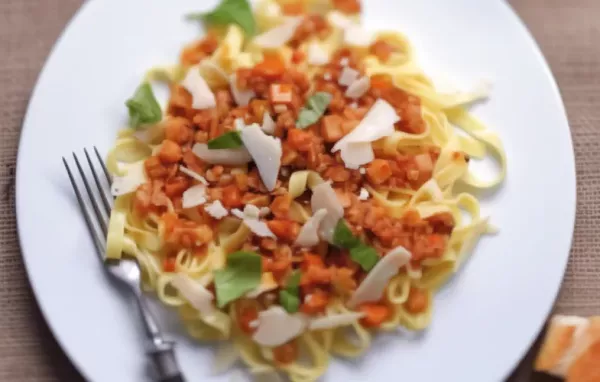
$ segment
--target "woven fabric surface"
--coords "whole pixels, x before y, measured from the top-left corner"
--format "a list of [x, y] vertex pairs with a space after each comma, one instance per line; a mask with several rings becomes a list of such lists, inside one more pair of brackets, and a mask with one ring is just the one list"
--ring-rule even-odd
[[[83, 380], [64, 354], [50, 332], [37, 306], [28, 283], [18, 243], [15, 216], [14, 181], [18, 140], [28, 100], [40, 70], [53, 44], [68, 21], [81, 4], [81, 0], [2, 0], [0, 4], [0, 315], [0, 381], [78, 381]], [[530, 29], [545, 55], [558, 82], [569, 116], [577, 164], [577, 215], [575, 233], [570, 261], [560, 294], [555, 306], [555, 312], [582, 315], [600, 314], [600, 256], [596, 255], [600, 247], [600, 130], [600, 108], [596, 106], [600, 99], [600, 25], [597, 20], [600, 15], [600, 0], [510, 0], [511, 4]], [[537, 343], [510, 378], [510, 382], [549, 381], [554, 379], [531, 372], [531, 363], [537, 349]]]

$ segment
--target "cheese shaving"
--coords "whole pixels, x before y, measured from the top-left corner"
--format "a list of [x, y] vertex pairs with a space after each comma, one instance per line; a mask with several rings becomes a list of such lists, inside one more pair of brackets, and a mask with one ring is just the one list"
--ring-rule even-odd
[[135, 191], [139, 186], [145, 183], [147, 179], [145, 174], [144, 161], [140, 161], [128, 165], [123, 176], [114, 176], [111, 186], [111, 194], [114, 196], [124, 195]]
[[252, 336], [254, 341], [262, 346], [271, 347], [275, 347], [285, 343], [301, 334], [306, 327], [306, 320], [303, 315], [298, 314], [290, 315], [281, 306], [273, 306], [268, 309], [260, 312], [258, 318], [259, 323], [257, 329]]
[[192, 148], [193, 153], [205, 162], [212, 164], [232, 165], [232, 166], [245, 164], [252, 161], [250, 154], [245, 148], [229, 149], [218, 149], [212, 150], [208, 148], [207, 144], [201, 143], [196, 143]]
[[188, 71], [184, 79], [181, 84], [192, 96], [192, 107], [195, 109], [202, 110], [212, 108], [216, 106], [216, 102], [215, 97], [209, 86], [201, 75], [198, 66], [193, 66]]
[[319, 43], [315, 42], [311, 42], [308, 46], [307, 50], [308, 54], [308, 58], [307, 59], [309, 64], [314, 65], [324, 65], [328, 63], [329, 59], [329, 54]]
[[354, 81], [347, 89], [345, 93], [346, 97], [354, 99], [357, 99], [361, 97], [369, 90], [370, 86], [370, 79], [368, 76], [364, 76], [359, 79]]
[[195, 207], [203, 204], [207, 201], [206, 186], [202, 184], [200, 184], [191, 187], [183, 192], [182, 199], [182, 207], [185, 209]]
[[282, 47], [285, 44], [292, 38], [298, 26], [299, 26], [303, 19], [302, 17], [288, 17], [282, 24], [269, 30], [258, 36], [254, 40], [255, 44], [262, 48], [269, 49], [274, 49]]
[[197, 173], [183, 166], [179, 166], [179, 171], [200, 182], [201, 184], [208, 185], [207, 181], [204, 177]]
[[282, 147], [280, 139], [265, 134], [257, 124], [252, 124], [241, 131], [240, 135], [244, 145], [250, 154], [256, 165], [262, 180], [266, 188], [271, 191], [275, 188], [281, 163]]
[[342, 86], [349, 86], [355, 82], [359, 75], [358, 71], [349, 67], [345, 66], [342, 71], [338, 80], [338, 83]]
[[216, 200], [204, 206], [205, 211], [210, 215], [216, 219], [221, 219], [226, 216], [228, 215], [228, 211], [219, 200]]
[[304, 223], [295, 241], [295, 245], [303, 247], [311, 247], [316, 245], [319, 243], [319, 239], [318, 230], [322, 220], [324, 219], [327, 214], [327, 209], [320, 209]]
[[230, 77], [230, 87], [232, 95], [235, 101], [238, 106], [247, 106], [252, 99], [256, 96], [255, 92], [251, 90], [240, 90], [237, 86], [237, 76], [234, 72]]

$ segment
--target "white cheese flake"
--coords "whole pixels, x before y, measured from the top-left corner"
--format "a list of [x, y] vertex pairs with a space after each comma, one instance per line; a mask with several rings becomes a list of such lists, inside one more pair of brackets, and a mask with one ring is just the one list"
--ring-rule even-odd
[[144, 166], [144, 161], [140, 161], [128, 165], [123, 176], [114, 176], [111, 186], [111, 194], [114, 196], [124, 195], [135, 191], [141, 185], [145, 183], [147, 179]]
[[203, 204], [207, 202], [206, 185], [200, 184], [191, 187], [184, 191], [182, 197], [182, 207], [185, 209], [195, 207]]
[[251, 90], [242, 90], [237, 87], [237, 76], [234, 72], [230, 77], [230, 87], [232, 95], [235, 101], [238, 106], [247, 106], [252, 99], [256, 96], [255, 92]]
[[370, 79], [368, 76], [364, 76], [359, 79], [354, 81], [347, 89], [345, 93], [345, 96], [352, 99], [357, 99], [361, 97], [369, 90], [370, 86]]
[[201, 143], [196, 143], [192, 148], [192, 152], [201, 159], [206, 162], [211, 164], [232, 165], [232, 166], [245, 164], [252, 161], [252, 157], [246, 148], [226, 149], [215, 149], [213, 150], [209, 149], [207, 144]]
[[207, 181], [204, 177], [197, 173], [191, 170], [184, 166], [179, 166], [179, 171], [200, 182], [201, 184], [208, 185]]
[[221, 219], [226, 216], [228, 215], [228, 211], [219, 200], [216, 200], [211, 203], [205, 205], [204, 208], [207, 213], [216, 219]]
[[344, 28], [344, 43], [347, 45], [357, 47], [367, 47], [371, 44], [372, 40], [372, 34], [363, 29], [360, 25], [356, 24], [350, 24]]
[[283, 344], [298, 336], [303, 332], [307, 325], [306, 318], [300, 314], [289, 315], [281, 306], [273, 306], [268, 309], [260, 312], [258, 318], [259, 323], [257, 329], [253, 335], [253, 340], [260, 345], [268, 347], [275, 347]]
[[348, 307], [353, 308], [363, 303], [377, 301], [381, 299], [389, 280], [399, 272], [400, 268], [408, 264], [411, 258], [411, 253], [407, 251], [404, 247], [400, 246], [393, 249], [381, 258], [354, 292], [348, 302]]
[[262, 123], [261, 128], [266, 134], [273, 135], [275, 132], [276, 124], [275, 122], [269, 113], [265, 111], [263, 115], [263, 119]]
[[250, 154], [256, 165], [262, 180], [266, 188], [271, 191], [275, 188], [281, 164], [282, 148], [280, 139], [265, 134], [257, 124], [252, 124], [241, 131], [240, 135], [244, 145]]
[[344, 57], [342, 58], [341, 58], [339, 63], [340, 63], [341, 66], [345, 67], [349, 64], [349, 60], [348, 57]]
[[192, 107], [195, 109], [202, 110], [212, 108], [216, 106], [216, 102], [215, 97], [209, 86], [201, 75], [198, 66], [193, 66], [188, 71], [184, 79], [181, 84], [192, 96]]
[[332, 243], [333, 233], [338, 222], [343, 216], [343, 207], [331, 185], [327, 181], [313, 187], [311, 199], [311, 207], [313, 211], [318, 211], [324, 208], [327, 212], [327, 214], [322, 220], [319, 227], [319, 236], [324, 240]]
[[273, 233], [268, 227], [266, 223], [257, 219], [245, 218], [243, 222], [254, 234], [260, 237], [264, 237], [271, 238], [275, 239], [276, 237]]
[[362, 175], [365, 175], [366, 173], [366, 169], [364, 167], [360, 167], [359, 169], [359, 173]]
[[327, 209], [320, 209], [304, 223], [295, 241], [295, 245], [303, 247], [313, 247], [319, 243], [319, 239], [318, 230], [321, 223], [327, 214]]
[[344, 162], [346, 168], [351, 169], [356, 169], [360, 166], [369, 163], [374, 160], [374, 153], [370, 142], [352, 142], [345, 145], [341, 151], [341, 157]]
[[293, 36], [298, 26], [299, 26], [303, 19], [302, 17], [287, 17], [285, 21], [280, 25], [270, 29], [255, 38], [253, 42], [261, 48], [272, 49], [280, 48], [285, 45]]
[[345, 87], [352, 85], [357, 79], [359, 75], [358, 71], [349, 67], [345, 66], [342, 71], [338, 80], [338, 83], [342, 86], [347, 86]]
[[368, 199], [370, 195], [367, 189], [361, 187], [358, 199], [362, 201], [368, 200]]
[[193, 280], [185, 274], [179, 273], [172, 278], [171, 284], [178, 290], [182, 297], [186, 299], [193, 307], [199, 311], [201, 315], [207, 316], [212, 314], [215, 310], [213, 302], [214, 298], [213, 294], [203, 286], [200, 282]]
[[308, 54], [307, 60], [309, 64], [318, 66], [327, 64], [329, 60], [329, 54], [319, 43], [315, 42], [311, 42], [308, 46], [307, 50]]

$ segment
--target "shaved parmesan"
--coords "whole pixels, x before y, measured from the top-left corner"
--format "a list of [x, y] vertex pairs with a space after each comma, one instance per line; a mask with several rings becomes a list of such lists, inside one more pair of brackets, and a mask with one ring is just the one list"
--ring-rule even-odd
[[315, 42], [311, 42], [308, 46], [307, 50], [308, 54], [308, 63], [312, 65], [324, 65], [328, 63], [329, 57], [328, 53], [319, 43]]
[[367, 47], [371, 44], [372, 40], [372, 35], [357, 24], [350, 24], [344, 28], [344, 44], [357, 47]]
[[355, 24], [352, 20], [347, 17], [342, 13], [339, 11], [336, 10], [332, 11], [327, 14], [327, 18], [330, 24], [340, 29], [344, 29]]
[[184, 79], [181, 84], [192, 96], [192, 108], [201, 110], [211, 108], [216, 106], [216, 102], [215, 97], [210, 88], [200, 73], [198, 66], [193, 66], [188, 71]]
[[369, 197], [369, 192], [365, 188], [361, 188], [360, 191], [358, 199], [362, 201], [364, 201], [368, 199]]
[[273, 306], [268, 309], [259, 313], [258, 318], [259, 323], [257, 329], [253, 334], [253, 338], [255, 342], [263, 346], [270, 347], [275, 347], [281, 345], [298, 336], [303, 332], [307, 324], [306, 320], [303, 315], [298, 314], [290, 315], [281, 306]]
[[276, 125], [273, 119], [269, 113], [265, 111], [263, 115], [263, 119], [261, 129], [267, 134], [271, 135], [275, 133], [275, 129]]
[[391, 135], [394, 131], [394, 124], [400, 120], [394, 108], [389, 103], [382, 99], [378, 99], [369, 110], [358, 126], [334, 145], [332, 152], [336, 152], [350, 142], [372, 142], [384, 137]]
[[255, 298], [262, 294], [276, 289], [278, 285], [273, 276], [272, 272], [264, 272], [261, 276], [261, 281], [260, 285], [250, 292], [246, 293], [246, 297], [251, 298]]
[[355, 82], [359, 75], [359, 72], [347, 66], [343, 68], [343, 69], [338, 80], [338, 83], [343, 86], [349, 86], [353, 83]]
[[352, 324], [365, 316], [365, 313], [361, 312], [353, 312], [349, 313], [346, 313], [329, 315], [313, 319], [309, 323], [309, 330], [322, 330], [331, 329]]
[[261, 237], [277, 238], [273, 233], [268, 227], [266, 223], [257, 219], [251, 219], [245, 218], [243, 221], [246, 226], [256, 235]]
[[263, 217], [269, 214], [271, 211], [269, 207], [261, 207], [259, 216], [262, 217]]
[[212, 150], [208, 148], [207, 144], [201, 143], [197, 143], [193, 146], [192, 150], [194, 154], [204, 161], [211, 164], [234, 165], [242, 165], [252, 161], [250, 154], [245, 148], [229, 149], [220, 149]]
[[339, 63], [340, 65], [345, 67], [346, 66], [349, 64], [349, 59], [348, 57], [344, 57], [342, 58], [341, 58]]
[[111, 194], [114, 196], [124, 195], [135, 191], [141, 185], [145, 183], [147, 179], [145, 174], [144, 161], [139, 161], [127, 166], [126, 173], [124, 176], [114, 176], [111, 186]]
[[345, 93], [346, 97], [354, 99], [357, 99], [361, 97], [369, 90], [370, 86], [370, 79], [368, 76], [364, 76], [359, 79], [353, 82], [347, 89]]
[[236, 208], [231, 210], [232, 215], [240, 219], [244, 219], [245, 217], [245, 216], [242, 210]]
[[411, 258], [411, 253], [407, 251], [404, 247], [398, 246], [386, 254], [381, 258], [354, 292], [348, 302], [348, 307], [353, 308], [363, 303], [377, 301], [381, 299], [389, 280], [399, 272], [400, 268], [408, 264]]
[[200, 283], [191, 279], [190, 277], [182, 273], [178, 273], [172, 279], [171, 283], [188, 302], [203, 315], [211, 315], [215, 310], [213, 302], [214, 298], [213, 294], [209, 291]]
[[208, 185], [207, 181], [204, 177], [197, 173], [183, 166], [179, 166], [179, 171], [200, 182], [201, 184]]
[[282, 24], [267, 31], [258, 36], [254, 40], [255, 44], [263, 48], [270, 49], [275, 49], [283, 46], [292, 38], [298, 26], [299, 26], [303, 19], [302, 17], [288, 17]]
[[182, 199], [182, 207], [185, 209], [195, 207], [203, 204], [207, 201], [206, 186], [202, 184], [200, 184], [191, 187], [183, 192]]
[[220, 219], [228, 215], [228, 210], [222, 205], [221, 201], [217, 200], [214, 201], [204, 206], [205, 211], [210, 215], [216, 219]]
[[235, 101], [238, 106], [247, 106], [252, 99], [256, 96], [255, 92], [251, 90], [240, 90], [237, 86], [237, 77], [236, 72], [230, 76], [230, 87], [232, 95]]
[[302, 247], [311, 247], [316, 245], [319, 243], [319, 239], [318, 230], [322, 220], [324, 219], [327, 214], [327, 209], [320, 209], [311, 217], [305, 222], [300, 231], [296, 239], [295, 244]]
[[374, 153], [370, 142], [358, 142], [354, 143], [349, 143], [342, 149], [341, 153], [341, 157], [344, 162], [345, 166], [349, 169], [358, 169], [362, 165], [369, 163], [374, 160]]
[[252, 124], [241, 131], [240, 135], [244, 145], [250, 154], [256, 165], [262, 180], [266, 188], [271, 191], [275, 188], [281, 163], [282, 147], [280, 139], [265, 134], [257, 124]]
[[246, 125], [245, 126], [245, 122], [243, 118], [238, 118], [234, 120], [234, 126], [237, 131], [241, 131]]
[[247, 204], [244, 209], [244, 214], [246, 218], [249, 218], [258, 219], [260, 215], [260, 209], [256, 206], [251, 204]]
[[327, 181], [313, 187], [311, 199], [311, 207], [313, 211], [318, 211], [324, 208], [327, 212], [327, 215], [323, 218], [319, 227], [319, 235], [322, 239], [331, 243], [333, 238], [333, 233], [338, 220], [343, 217], [343, 207], [331, 185]]

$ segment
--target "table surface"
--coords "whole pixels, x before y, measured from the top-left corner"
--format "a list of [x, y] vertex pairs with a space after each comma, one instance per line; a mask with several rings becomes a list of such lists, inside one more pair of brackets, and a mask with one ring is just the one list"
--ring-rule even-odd
[[[0, 8], [0, 310], [0, 381], [83, 381], [52, 336], [36, 304], [27, 280], [19, 247], [16, 229], [14, 183], [18, 140], [29, 97], [39, 72], [49, 51], [65, 25], [81, 4], [81, 0], [1, 0]], [[510, 0], [511, 4], [530, 29], [545, 55], [557, 80], [568, 111], [577, 164], [577, 214], [574, 240], [568, 268], [554, 312], [581, 315], [600, 315], [600, 256], [595, 256], [600, 244], [600, 128], [593, 125], [600, 122], [600, 107], [595, 106], [600, 99], [600, 0]], [[539, 344], [536, 344], [511, 377], [509, 381], [551, 381], [555, 379], [531, 371], [531, 363]]]

